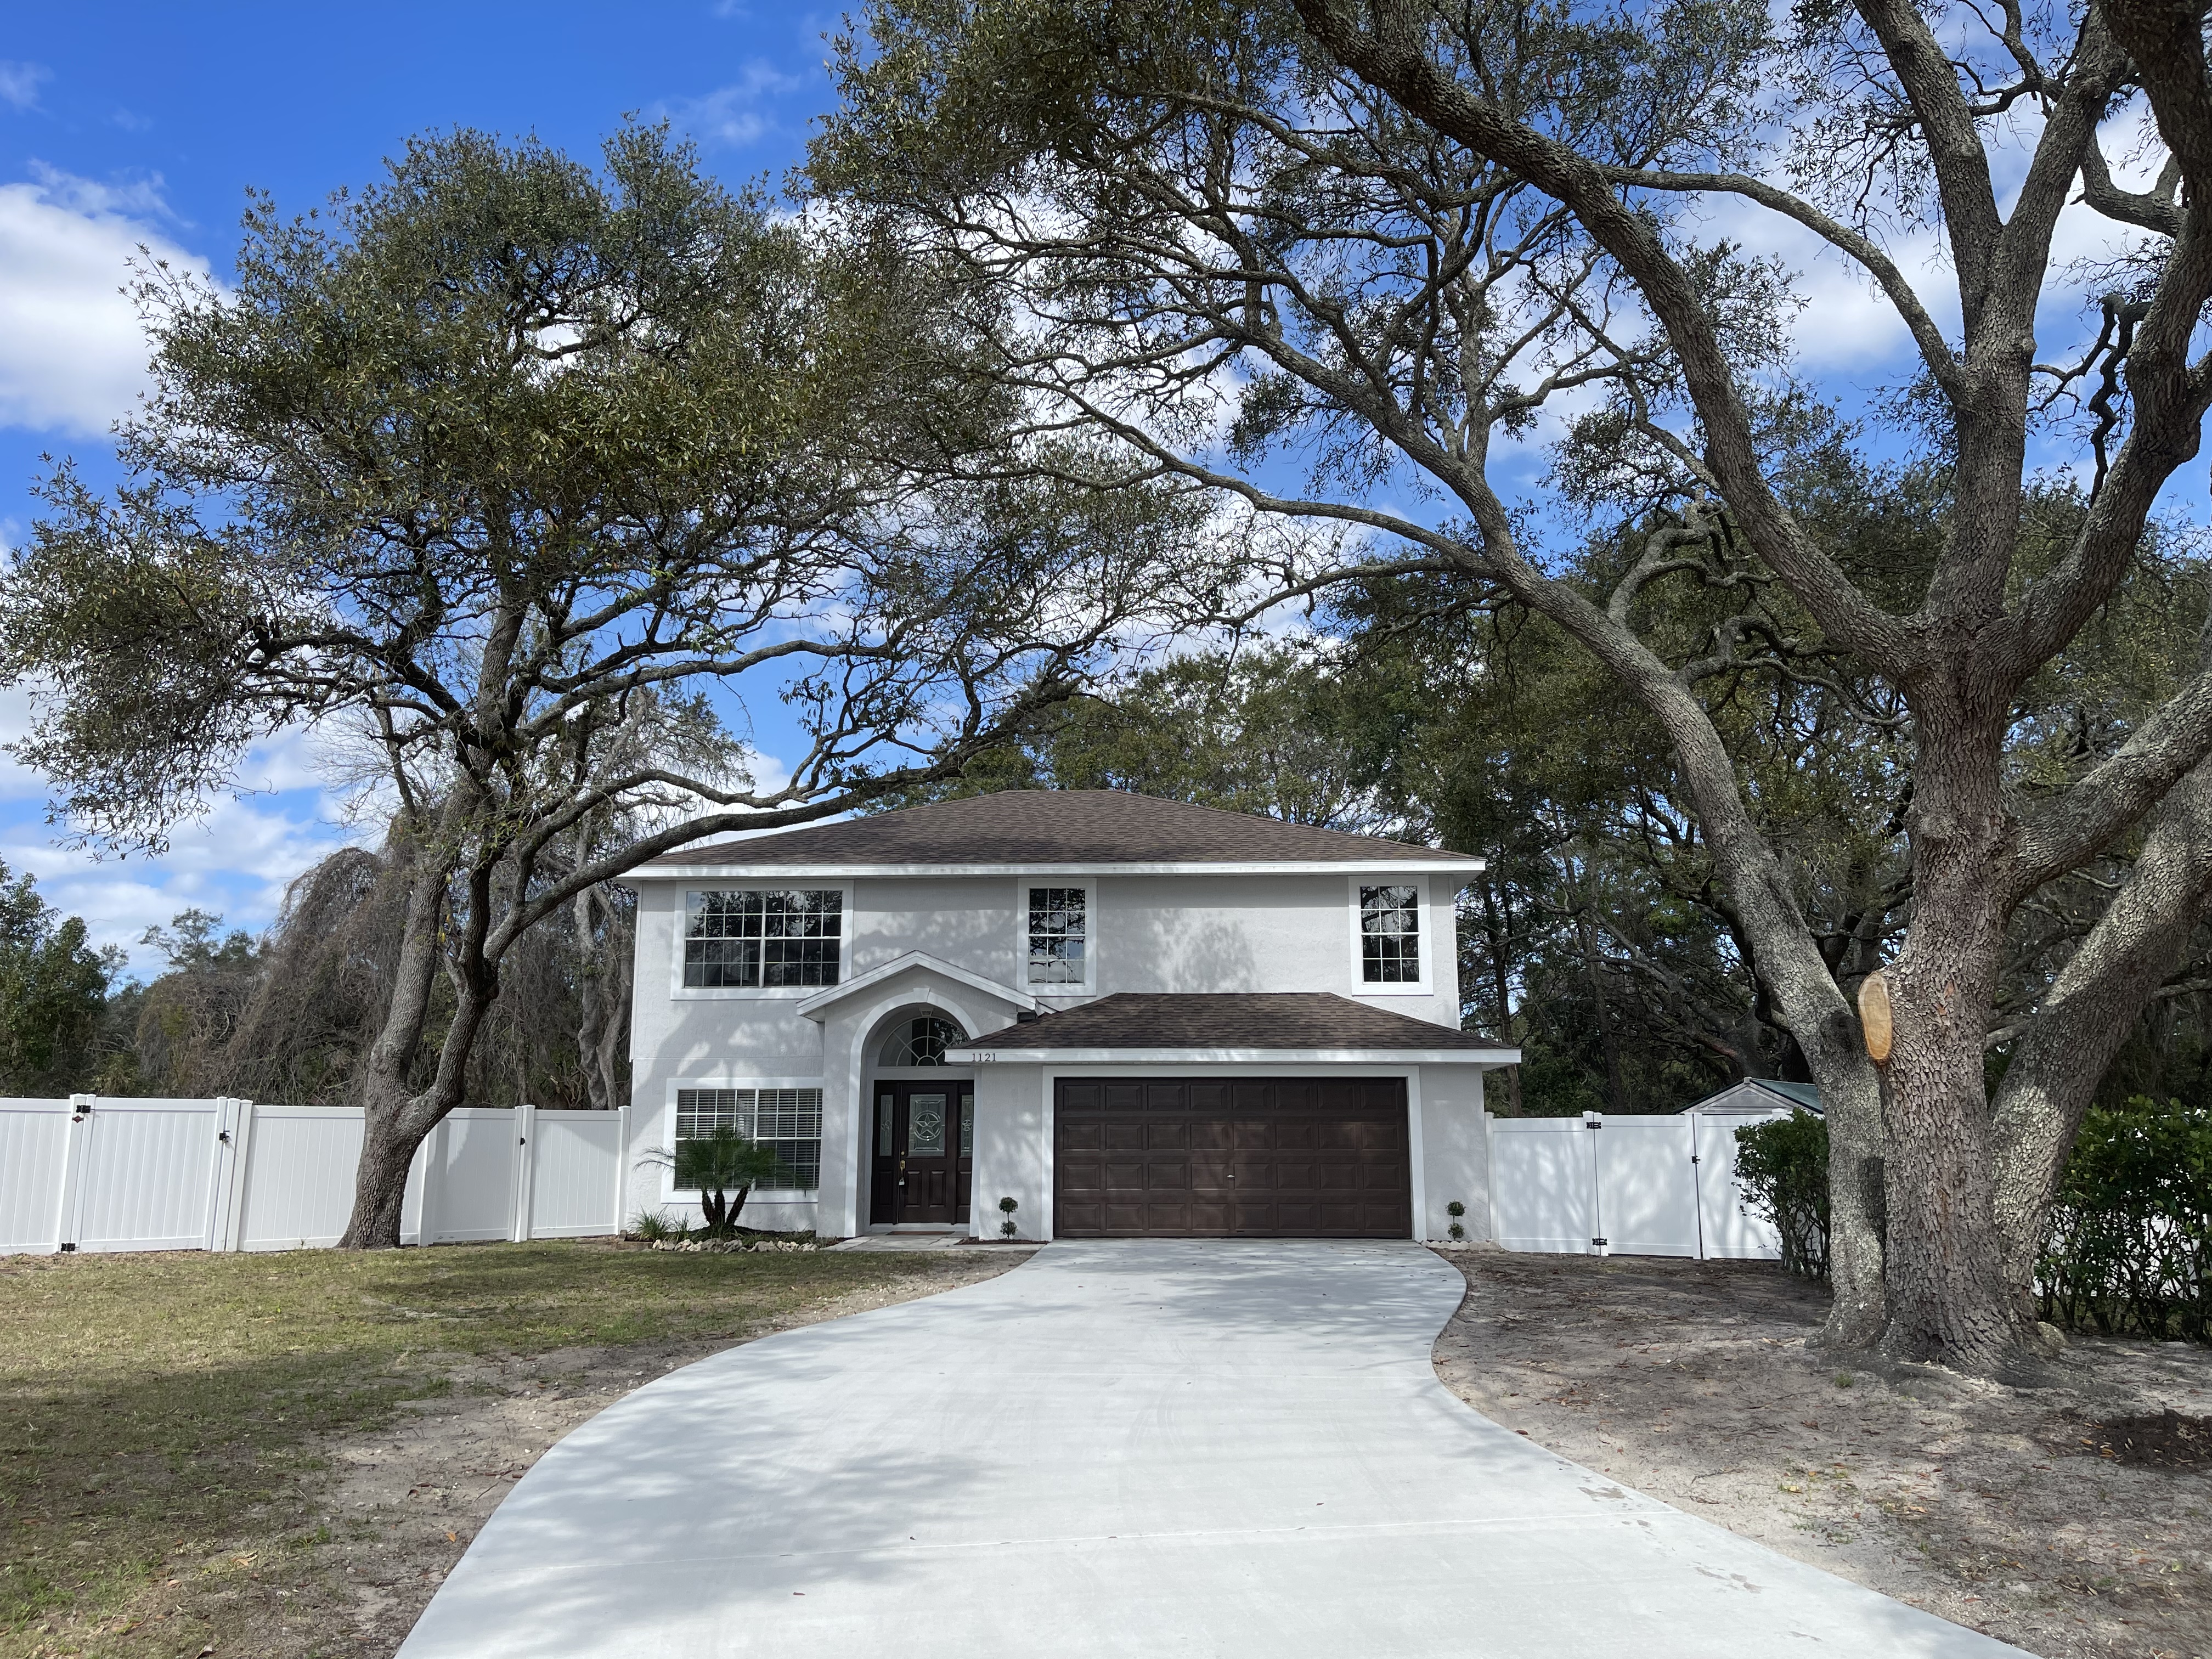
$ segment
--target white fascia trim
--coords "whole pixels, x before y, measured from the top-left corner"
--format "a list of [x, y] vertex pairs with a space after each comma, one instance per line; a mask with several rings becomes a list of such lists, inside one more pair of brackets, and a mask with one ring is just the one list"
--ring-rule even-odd
[[1160, 861], [1071, 865], [1013, 863], [746, 865], [738, 863], [659, 867], [631, 871], [619, 878], [623, 884], [657, 880], [773, 880], [793, 882], [824, 878], [992, 876], [1030, 878], [1181, 874], [1386, 874], [1480, 873], [1487, 868], [1484, 859], [1456, 857], [1414, 860], [1383, 859], [1370, 862], [1343, 860]]
[[982, 1048], [972, 1044], [945, 1050], [945, 1060], [951, 1064], [1042, 1064], [1058, 1066], [1102, 1065], [1264, 1064], [1333, 1064], [1383, 1065], [1468, 1064], [1490, 1068], [1520, 1063], [1521, 1051], [1516, 1048], [1425, 1050], [1395, 1049], [1183, 1048]]
[[909, 969], [926, 969], [1018, 1007], [1038, 1012], [1042, 1006], [1030, 994], [921, 951], [912, 951], [839, 985], [822, 990], [795, 1004], [795, 1012], [810, 1019], [820, 1018], [822, 1012], [844, 999], [864, 991]]

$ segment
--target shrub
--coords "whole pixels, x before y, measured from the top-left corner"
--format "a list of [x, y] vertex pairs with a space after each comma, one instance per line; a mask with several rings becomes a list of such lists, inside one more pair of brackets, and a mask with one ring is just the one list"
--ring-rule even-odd
[[2039, 1264], [2038, 1284], [2043, 1318], [2056, 1325], [2170, 1340], [2212, 1341], [2212, 1110], [2136, 1097], [2122, 1109], [2091, 1110], [2085, 1121], [2059, 1185]]
[[1771, 1221], [1779, 1233], [1782, 1262], [1789, 1272], [1815, 1279], [1827, 1278], [1830, 1205], [1827, 1132], [1823, 1118], [1796, 1109], [1787, 1117], [1756, 1123], [1737, 1129], [1736, 1179], [1748, 1206]]
[[647, 1243], [680, 1241], [688, 1235], [689, 1229], [682, 1221], [671, 1218], [665, 1211], [658, 1207], [640, 1210], [633, 1218], [629, 1230], [629, 1236]]

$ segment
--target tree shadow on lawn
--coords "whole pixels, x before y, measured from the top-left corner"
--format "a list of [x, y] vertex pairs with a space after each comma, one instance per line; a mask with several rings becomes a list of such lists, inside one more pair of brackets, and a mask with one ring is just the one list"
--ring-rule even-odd
[[659, 1341], [739, 1341], [820, 1301], [866, 1285], [933, 1277], [930, 1262], [882, 1255], [690, 1255], [565, 1243], [450, 1247], [371, 1255], [306, 1252], [267, 1255], [162, 1255], [9, 1258], [0, 1261], [0, 1655], [173, 1653], [213, 1638], [212, 1605], [242, 1593], [281, 1594], [315, 1570], [313, 1549], [330, 1537], [317, 1504], [329, 1437], [375, 1431], [414, 1401], [450, 1392], [455, 1370], [477, 1357]]
[[2212, 1478], [2163, 1454], [2131, 1460], [2112, 1431], [2134, 1419], [2197, 1420], [2212, 1408], [2212, 1350], [2133, 1341], [2075, 1337], [2056, 1368], [2057, 1385], [2031, 1390], [1971, 1381], [1929, 1366], [1873, 1367], [1807, 1347], [1827, 1307], [1825, 1288], [1789, 1277], [1771, 1264], [1510, 1255], [1486, 1250], [1455, 1253], [1470, 1294], [1436, 1346], [1438, 1374], [1475, 1408], [1564, 1455], [1788, 1554], [2046, 1656], [2197, 1654], [2212, 1617]]

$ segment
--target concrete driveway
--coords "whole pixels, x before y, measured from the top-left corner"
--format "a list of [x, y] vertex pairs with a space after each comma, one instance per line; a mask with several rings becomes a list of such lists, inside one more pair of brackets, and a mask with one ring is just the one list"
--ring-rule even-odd
[[402, 1659], [1005, 1659], [1218, 1656], [1237, 1659], [1559, 1659], [1834, 1654], [1980, 1658], [2019, 1651], [1769, 1552], [1553, 1456], [1469, 1410], [1433, 1378], [1431, 1345], [1462, 1293], [1455, 1269], [1410, 1243], [1135, 1242], [1057, 1245], [991, 1282], [756, 1341], [676, 1372], [609, 1408], [547, 1454], [495, 1513], [402, 1648]]

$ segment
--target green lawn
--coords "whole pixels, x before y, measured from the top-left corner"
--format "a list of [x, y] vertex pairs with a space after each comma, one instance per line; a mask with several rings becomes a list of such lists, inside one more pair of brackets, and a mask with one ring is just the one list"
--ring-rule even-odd
[[466, 1358], [662, 1340], [736, 1340], [802, 1317], [809, 1304], [853, 1290], [933, 1275], [927, 1260], [890, 1254], [688, 1255], [551, 1242], [375, 1253], [195, 1254], [0, 1258], [0, 1656], [162, 1651], [100, 1634], [173, 1578], [226, 1571], [234, 1550], [313, 1549], [323, 1540], [309, 1509], [325, 1431], [374, 1427], [402, 1402], [449, 1390], [453, 1366]]

